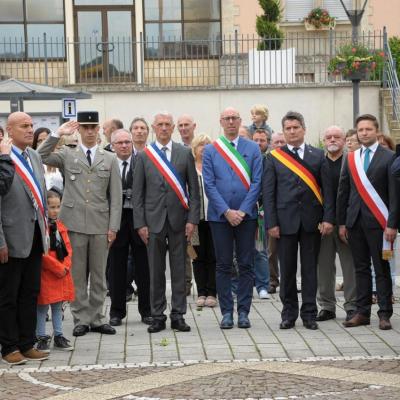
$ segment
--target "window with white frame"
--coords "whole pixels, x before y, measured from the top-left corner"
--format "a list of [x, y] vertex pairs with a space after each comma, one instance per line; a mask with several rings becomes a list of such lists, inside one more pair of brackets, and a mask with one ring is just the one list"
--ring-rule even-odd
[[284, 9], [285, 21], [292, 22], [299, 22], [303, 20], [314, 7], [314, 0], [286, 0], [285, 3]]
[[[338, 0], [323, 0], [322, 7], [323, 8], [327, 9], [330, 15], [330, 16], [334, 17], [338, 20], [348, 20], [347, 14], [346, 13], [340, 1]], [[343, 2], [347, 9], [352, 9], [352, 0], [343, 0]]]

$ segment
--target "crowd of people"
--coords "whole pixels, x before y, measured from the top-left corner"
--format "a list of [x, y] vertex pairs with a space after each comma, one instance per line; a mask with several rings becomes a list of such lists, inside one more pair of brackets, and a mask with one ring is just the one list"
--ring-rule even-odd
[[[65, 122], [54, 133], [44, 127], [33, 131], [32, 117], [22, 112], [10, 113], [0, 147], [0, 342], [3, 362], [12, 365], [49, 358], [51, 340], [55, 349], [69, 351], [73, 349], [62, 328], [64, 304], [69, 301], [74, 325], [72, 336], [82, 336], [90, 332], [113, 335], [126, 316], [126, 303], [136, 291], [141, 322], [148, 325], [148, 333], [166, 330], [166, 257], [168, 252], [171, 281], [170, 327], [183, 333], [192, 330], [184, 318], [187, 308], [187, 297], [192, 291], [192, 270], [197, 289], [197, 307], [220, 307], [222, 329], [243, 328], [251, 328], [250, 315], [254, 286], [260, 299], [268, 299], [278, 288], [282, 306], [280, 329], [292, 329], [300, 316], [305, 329], [318, 330], [318, 322], [336, 318], [336, 289], [344, 290], [346, 317], [342, 324], [347, 328], [370, 324], [371, 305], [378, 303], [379, 329], [391, 329], [395, 262], [393, 258], [399, 220], [400, 157], [396, 159], [393, 140], [380, 132], [377, 119], [371, 114], [359, 115], [354, 128], [345, 133], [339, 126], [326, 127], [320, 148], [306, 144], [306, 125], [301, 113], [289, 111], [282, 118], [282, 132], [274, 132], [268, 124], [268, 109], [261, 104], [251, 108], [252, 124], [245, 126], [238, 111], [230, 106], [221, 112], [219, 122], [223, 132], [215, 141], [205, 133], [195, 134], [196, 124], [192, 116], [184, 113], [175, 120], [169, 112], [157, 112], [150, 125], [156, 140], [148, 142], [150, 127], [144, 118], [135, 117], [127, 130], [117, 118], [104, 121], [102, 128], [106, 144], [101, 140], [99, 114], [93, 111], [78, 113], [77, 120]], [[335, 260], [338, 253], [343, 273], [343, 283], [337, 289]], [[104, 303], [108, 291], [111, 301], [109, 316], [104, 315]], [[46, 324], [51, 311], [53, 335], [46, 334]], [[180, 143], [171, 139], [176, 126], [180, 134]], [[301, 290], [297, 286], [298, 263], [301, 275]]]

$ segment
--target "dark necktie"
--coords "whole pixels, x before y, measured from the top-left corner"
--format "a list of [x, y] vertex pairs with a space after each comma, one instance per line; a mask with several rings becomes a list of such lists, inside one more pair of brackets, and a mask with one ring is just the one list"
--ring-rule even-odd
[[167, 153], [168, 147], [164, 146], [163, 146], [161, 150], [162, 150], [163, 153], [165, 158], [168, 159], [167, 157]]
[[24, 151], [21, 153], [23, 157], [27, 162], [28, 160], [28, 155], [26, 151]]
[[298, 147], [293, 147], [293, 152], [297, 158], [301, 158], [298, 151], [301, 149]]
[[235, 143], [231, 141], [231, 143], [230, 141], [231, 146], [235, 148]]
[[128, 163], [127, 161], [123, 161], [122, 166], [123, 164], [122, 177], [122, 184], [123, 190], [126, 190], [127, 188], [126, 175]]
[[366, 148], [364, 152], [364, 161], [363, 168], [364, 166], [364, 170], [366, 173], [370, 164], [370, 156], [371, 150], [368, 148]]
[[91, 165], [91, 151], [89, 148], [86, 153], [86, 157], [88, 161], [90, 167]]

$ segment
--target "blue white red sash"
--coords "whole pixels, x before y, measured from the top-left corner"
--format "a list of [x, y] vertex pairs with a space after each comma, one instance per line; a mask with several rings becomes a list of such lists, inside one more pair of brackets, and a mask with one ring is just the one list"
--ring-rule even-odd
[[[348, 165], [355, 185], [360, 196], [370, 211], [374, 216], [383, 230], [387, 227], [388, 214], [388, 209], [387, 207], [377, 192], [365, 173], [361, 160], [361, 148], [348, 154]], [[383, 245], [382, 258], [388, 260], [393, 256], [393, 244], [385, 240], [383, 236]]]
[[172, 164], [165, 156], [155, 143], [153, 143], [146, 147], [144, 151], [160, 173], [165, 179], [172, 189], [173, 189], [184, 208], [188, 210], [189, 208], [188, 199], [185, 187], [186, 187], [181, 177], [178, 172]]
[[46, 208], [42, 191], [39, 183], [31, 167], [25, 158], [21, 155], [13, 148], [10, 155], [15, 165], [16, 172], [21, 178], [28, 187], [31, 193], [31, 198], [35, 209], [40, 211], [43, 217], [45, 225], [47, 224], [46, 212]]

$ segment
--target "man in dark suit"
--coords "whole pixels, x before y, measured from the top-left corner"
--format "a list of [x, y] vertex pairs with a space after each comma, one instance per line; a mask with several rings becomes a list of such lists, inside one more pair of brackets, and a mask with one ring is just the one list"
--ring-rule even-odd
[[224, 110], [220, 116], [220, 124], [224, 131], [224, 135], [215, 142], [206, 146], [203, 155], [203, 175], [205, 191], [208, 199], [208, 219], [213, 237], [216, 259], [216, 276], [217, 290], [222, 316], [221, 329], [233, 329], [233, 314], [234, 304], [232, 296], [232, 281], [231, 283], [234, 245], [239, 269], [239, 277], [237, 294], [238, 328], [247, 328], [251, 327], [248, 315], [250, 311], [254, 281], [254, 259], [255, 237], [258, 216], [257, 203], [261, 186], [262, 159], [258, 144], [239, 136], [239, 128], [241, 124], [241, 119], [237, 110], [230, 107]]
[[193, 157], [190, 149], [172, 141], [171, 137], [174, 129], [173, 117], [167, 112], [155, 115], [152, 127], [156, 136], [156, 141], [139, 153], [136, 162], [133, 181], [133, 199], [134, 225], [143, 241], [147, 245], [150, 270], [150, 299], [153, 322], [147, 331], [154, 333], [165, 329], [166, 316], [164, 315], [167, 305], [165, 294], [166, 284], [165, 272], [166, 262], [167, 240], [170, 261], [172, 293], [171, 310], [170, 316], [172, 329], [180, 331], [190, 331], [190, 326], [185, 323], [183, 316], [186, 312], [185, 275], [185, 264], [187, 243], [191, 238], [195, 226], [199, 221], [200, 205], [198, 179]]
[[282, 118], [282, 126], [287, 144], [280, 149], [276, 149], [269, 153], [265, 162], [262, 186], [265, 217], [266, 224], [270, 236], [278, 239], [278, 253], [281, 271], [280, 296], [283, 306], [281, 314], [282, 319], [280, 329], [289, 329], [294, 327], [299, 311], [296, 281], [298, 246], [300, 246], [302, 304], [300, 314], [304, 326], [308, 329], [319, 329], [316, 322], [317, 310], [316, 300], [317, 284], [317, 263], [320, 245], [321, 237], [332, 232], [334, 219], [334, 201], [332, 191], [332, 185], [325, 156], [323, 150], [304, 144], [305, 130], [304, 117], [299, 113], [290, 111]]
[[127, 270], [126, 266], [128, 261], [129, 248], [131, 248], [136, 270], [136, 282], [138, 289], [138, 307], [142, 322], [149, 324], [151, 323], [151, 316], [149, 293], [149, 270], [146, 246], [140, 238], [138, 234], [134, 229], [133, 221], [132, 198], [132, 188], [133, 174], [135, 163], [135, 156], [133, 155], [132, 136], [128, 131], [121, 129], [113, 132], [111, 136], [111, 143], [116, 154], [122, 181], [122, 212], [120, 229], [117, 233], [116, 239], [111, 246], [109, 253], [109, 258], [110, 268], [108, 277], [109, 278], [111, 303], [110, 312], [110, 326], [121, 326], [121, 321], [126, 315], [126, 292]]
[[352, 327], [370, 324], [370, 319], [372, 300], [371, 257], [375, 268], [378, 303], [379, 328], [384, 330], [391, 329], [390, 318], [393, 312], [391, 300], [392, 296], [392, 284], [388, 260], [390, 256], [390, 244], [396, 239], [399, 213], [398, 201], [396, 197], [396, 182], [390, 170], [395, 156], [393, 152], [383, 147], [378, 144], [378, 133], [379, 127], [377, 119], [373, 115], [365, 114], [358, 117], [356, 121], [357, 134], [362, 147], [354, 152], [349, 154], [342, 169], [339, 185], [337, 207], [337, 218], [339, 226], [339, 234], [342, 240], [349, 243], [353, 256], [356, 276], [357, 306], [356, 314], [348, 321], [343, 322], [344, 327]]
[[47, 359], [49, 355], [33, 348], [35, 341], [37, 296], [40, 290], [40, 279], [42, 254], [48, 250], [47, 236], [45, 183], [43, 166], [40, 157], [35, 150], [31, 149], [33, 138], [33, 125], [31, 117], [22, 111], [8, 115], [7, 131], [13, 143], [10, 155], [16, 167], [15, 176], [7, 193], [3, 193], [0, 200], [0, 338], [2, 361], [10, 365], [24, 364], [28, 359], [38, 361]]

